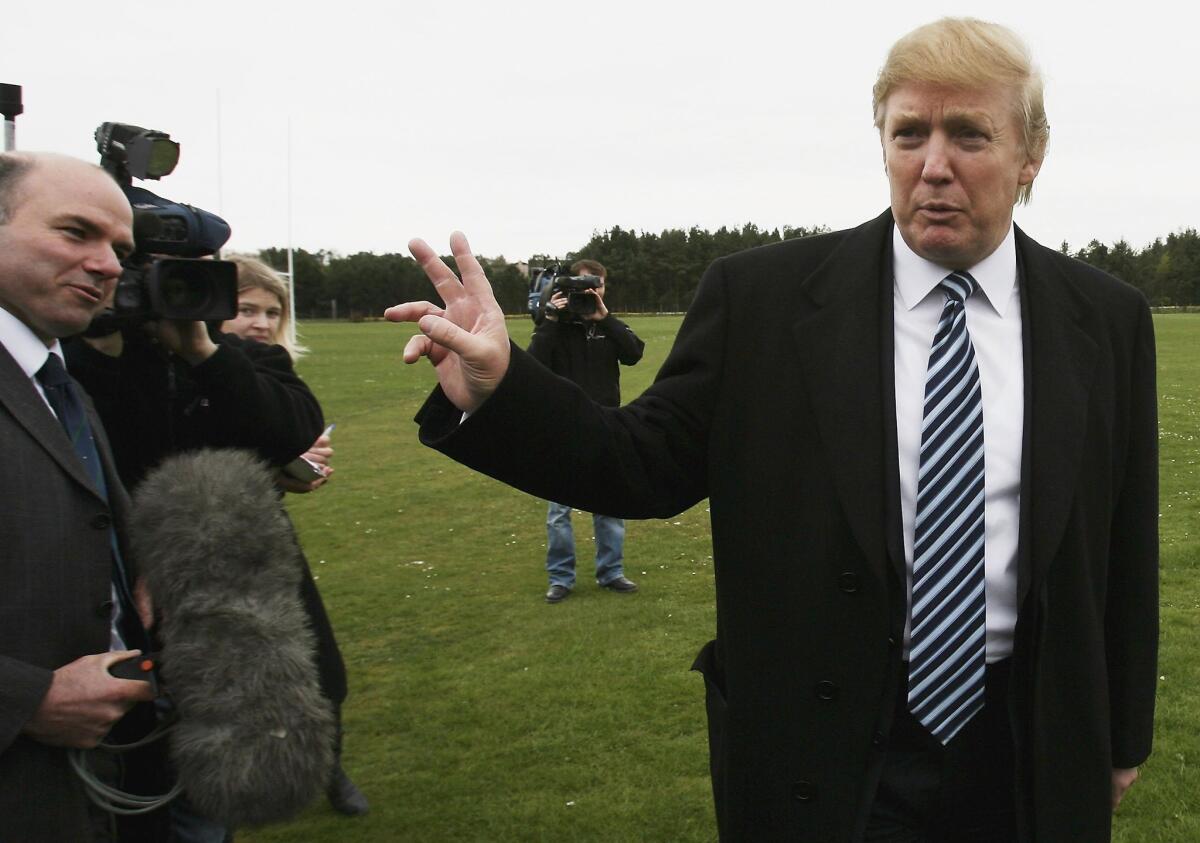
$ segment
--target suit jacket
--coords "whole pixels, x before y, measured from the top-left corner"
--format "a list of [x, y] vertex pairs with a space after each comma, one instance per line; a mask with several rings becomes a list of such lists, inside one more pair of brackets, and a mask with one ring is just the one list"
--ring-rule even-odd
[[[899, 508], [892, 365], [891, 213], [854, 229], [767, 246], [720, 259], [706, 272], [671, 353], [650, 390], [623, 409], [599, 408], [571, 386], [547, 375], [516, 349], [500, 389], [465, 422], [438, 391], [418, 414], [422, 440], [456, 459], [538, 496], [624, 517], [667, 517], [709, 496], [716, 579], [717, 634], [695, 662], [705, 676], [714, 797], [723, 840], [851, 841], [861, 835], [887, 744], [899, 674], [906, 599]], [[1136, 289], [1040, 245], [1017, 230], [1025, 335], [1025, 436], [1018, 585], [1019, 601], [1009, 702], [1017, 757], [1019, 822], [1023, 841], [1107, 841], [1110, 836], [1110, 768], [1139, 765], [1150, 752], [1157, 643], [1157, 476], [1154, 350], [1149, 309]], [[548, 458], [531, 465], [522, 457], [533, 442]]]
[[19, 734], [48, 691], [54, 670], [85, 655], [107, 652], [110, 646], [112, 549], [108, 530], [114, 522], [127, 570], [130, 563], [124, 527], [129, 500], [117, 476], [103, 427], [86, 395], [80, 390], [107, 478], [108, 502], [95, 489], [59, 423], [10, 354], [0, 344], [0, 438], [5, 448], [5, 481], [0, 487], [0, 504], [5, 512], [0, 522], [0, 818], [3, 839], [70, 843], [90, 839], [86, 798], [78, 780], [68, 766], [66, 750], [35, 742]]

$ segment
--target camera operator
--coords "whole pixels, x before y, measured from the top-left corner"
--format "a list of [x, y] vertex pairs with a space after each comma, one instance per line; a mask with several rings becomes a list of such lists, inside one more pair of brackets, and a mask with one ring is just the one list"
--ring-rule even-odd
[[[545, 317], [534, 332], [528, 350], [532, 356], [556, 374], [578, 384], [594, 402], [607, 406], [620, 406], [619, 365], [635, 365], [643, 355], [644, 343], [625, 323], [610, 314], [604, 302], [607, 272], [604, 266], [594, 260], [580, 260], [571, 266], [572, 278], [556, 284], [543, 312]], [[575, 583], [575, 546], [570, 507], [549, 501], [547, 519], [547, 570], [550, 584], [544, 599], [550, 603], [558, 603], [568, 597]], [[625, 594], [637, 591], [637, 585], [623, 575], [624, 523], [622, 519], [596, 513], [593, 518], [596, 547], [595, 574], [597, 582], [602, 588]]]
[[69, 367], [93, 399], [110, 435], [119, 472], [131, 490], [165, 456], [202, 447], [237, 447], [253, 449], [272, 465], [282, 465], [305, 451], [322, 431], [323, 419], [318, 402], [294, 370], [289, 353], [279, 346], [256, 343], [211, 329], [202, 322], [158, 320], [100, 337], [75, 337], [64, 344]]
[[[308, 450], [323, 430], [323, 417], [318, 401], [295, 372], [288, 350], [222, 333], [202, 322], [156, 319], [96, 337], [78, 336], [63, 343], [68, 366], [92, 398], [111, 438], [116, 468], [126, 486], [133, 491], [150, 470], [168, 456], [207, 447], [251, 448], [272, 465], [281, 466]], [[221, 843], [232, 838], [232, 831], [199, 813], [187, 802], [186, 794], [169, 805], [169, 820], [152, 813], [144, 822], [157, 824], [148, 834], [162, 834], [158, 823], [170, 822], [170, 839], [179, 843]], [[163, 783], [152, 780], [152, 769], [144, 780], [129, 783], [148, 792], [161, 792]]]

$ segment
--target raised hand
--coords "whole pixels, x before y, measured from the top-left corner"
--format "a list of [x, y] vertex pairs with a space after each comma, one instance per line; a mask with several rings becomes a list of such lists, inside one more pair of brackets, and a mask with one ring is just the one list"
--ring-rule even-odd
[[393, 322], [415, 322], [421, 332], [409, 339], [402, 358], [409, 364], [427, 356], [434, 365], [443, 391], [453, 404], [465, 412], [473, 412], [495, 391], [509, 365], [509, 341], [503, 315], [481, 266], [472, 254], [464, 233], [454, 232], [450, 239], [451, 250], [462, 276], [462, 282], [422, 239], [410, 240], [409, 249], [445, 303], [444, 310], [427, 301], [403, 303], [386, 309], [384, 317]]

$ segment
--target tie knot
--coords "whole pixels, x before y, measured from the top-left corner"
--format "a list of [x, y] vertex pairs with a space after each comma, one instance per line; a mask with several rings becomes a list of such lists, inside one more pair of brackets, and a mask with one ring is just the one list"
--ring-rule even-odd
[[35, 375], [44, 387], [60, 387], [70, 382], [70, 378], [62, 362], [57, 355], [51, 352], [48, 356], [46, 361]]
[[978, 282], [966, 271], [952, 272], [940, 282], [939, 286], [947, 296], [959, 303], [964, 303], [979, 287]]

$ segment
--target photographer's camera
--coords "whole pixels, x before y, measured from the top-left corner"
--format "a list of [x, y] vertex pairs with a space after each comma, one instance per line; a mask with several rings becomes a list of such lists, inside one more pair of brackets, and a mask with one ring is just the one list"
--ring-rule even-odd
[[231, 227], [220, 217], [202, 209], [170, 200], [131, 184], [132, 179], [159, 179], [173, 171], [179, 159], [179, 145], [165, 133], [121, 123], [105, 122], [94, 132], [102, 167], [117, 180], [133, 208], [136, 252], [121, 263], [125, 269], [117, 284], [112, 306], [96, 317], [85, 334], [98, 337], [151, 320], [225, 321], [237, 313], [237, 266], [227, 261], [201, 259], [214, 255], [228, 239]]

